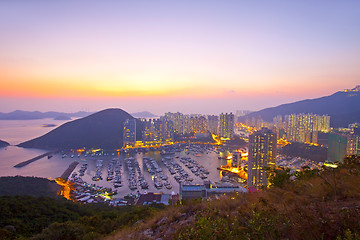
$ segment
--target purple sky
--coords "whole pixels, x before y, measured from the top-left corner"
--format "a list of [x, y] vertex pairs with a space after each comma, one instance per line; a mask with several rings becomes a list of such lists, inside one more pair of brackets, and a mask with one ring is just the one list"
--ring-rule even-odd
[[219, 113], [245, 109], [256, 110], [302, 99], [319, 97], [360, 84], [360, 1], [335, 1], [331, 0], [307, 1], [151, 1], [96, 1], [88, 0], [66, 1], [14, 1], [6, 0], [0, 2], [0, 78], [2, 86], [0, 90], [0, 112], [6, 112], [16, 110], [95, 111], [110, 107], [118, 107], [130, 112], [148, 110], [158, 114], [170, 111], [180, 111], [186, 113]]

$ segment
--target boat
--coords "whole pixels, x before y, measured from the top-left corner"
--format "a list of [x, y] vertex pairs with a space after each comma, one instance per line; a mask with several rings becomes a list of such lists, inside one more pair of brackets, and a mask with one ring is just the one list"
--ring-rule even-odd
[[53, 156], [54, 155], [50, 154], [46, 157], [49, 159], [53, 157]]

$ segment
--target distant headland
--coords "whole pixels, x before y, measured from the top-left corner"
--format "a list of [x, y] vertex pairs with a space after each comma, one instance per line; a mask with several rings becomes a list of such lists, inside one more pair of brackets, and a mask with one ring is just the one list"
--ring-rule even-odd
[[6, 113], [0, 113], [0, 120], [32, 120], [41, 119], [52, 118], [56, 120], [71, 120], [71, 118], [74, 118], [85, 117], [93, 113], [81, 111], [73, 113], [66, 113], [50, 111], [49, 112], [31, 111], [27, 111], [17, 110], [12, 112]]
[[[28, 148], [53, 149], [61, 149], [90, 148], [117, 149], [121, 148], [123, 145], [123, 124], [128, 119], [134, 119], [134, 117], [120, 109], [108, 109], [92, 114], [86, 117], [68, 122], [56, 128], [44, 135], [34, 139], [19, 144], [18, 146]], [[139, 134], [141, 134], [141, 121], [137, 119], [139, 128]]]
[[8, 142], [0, 140], [0, 148], [5, 147], [10, 145]]

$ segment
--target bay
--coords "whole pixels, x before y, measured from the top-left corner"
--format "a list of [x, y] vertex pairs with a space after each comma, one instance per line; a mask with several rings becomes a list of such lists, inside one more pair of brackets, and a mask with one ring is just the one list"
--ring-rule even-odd
[[[0, 176], [35, 176], [53, 179], [60, 176], [74, 160], [80, 163], [73, 172], [77, 172], [83, 163], [88, 163], [88, 168], [82, 178], [88, 183], [106, 187], [113, 187], [112, 183], [106, 181], [106, 174], [108, 165], [112, 158], [116, 158], [123, 163], [122, 171], [122, 175], [123, 186], [117, 189], [118, 192], [117, 197], [121, 197], [131, 193], [136, 193], [138, 190], [140, 193], [149, 192], [154, 192], [172, 194], [179, 192], [179, 185], [175, 180], [166, 167], [161, 161], [162, 157], [158, 151], [132, 154], [127, 154], [102, 156], [86, 157], [82, 155], [78, 158], [76, 155], [72, 158], [70, 154], [64, 158], [60, 152], [49, 159], [45, 157], [21, 168], [14, 168], [14, 165], [32, 158], [47, 152], [47, 150], [23, 148], [15, 146], [14, 145], [42, 135], [48, 132], [67, 121], [59, 121], [51, 119], [41, 119], [37, 120], [4, 120], [0, 121], [0, 139], [7, 141], [12, 145], [5, 148], [0, 148]], [[183, 164], [179, 160], [182, 156], [190, 157], [197, 161], [209, 171], [208, 179], [213, 182], [220, 181], [220, 173], [217, 168], [221, 165], [226, 164], [225, 160], [219, 160], [217, 154], [212, 151], [205, 152], [199, 156], [195, 156], [195, 154], [188, 154], [184, 151], [174, 154], [174, 158], [195, 181], [192, 182], [202, 184], [203, 180], [194, 174]], [[133, 191], [128, 188], [128, 177], [125, 165], [125, 159], [132, 156], [135, 157], [139, 164], [145, 178], [149, 185], [149, 189], [145, 190], [139, 188]], [[168, 176], [168, 180], [172, 185], [173, 189], [156, 189], [153, 184], [152, 175], [145, 170], [143, 160], [144, 155], [145, 156], [155, 159], [164, 172]], [[92, 181], [92, 176], [94, 176], [96, 169], [96, 161], [100, 159], [104, 160], [103, 171], [103, 180], [97, 181]], [[42, 127], [46, 124], [54, 124], [57, 126], [51, 127]]]

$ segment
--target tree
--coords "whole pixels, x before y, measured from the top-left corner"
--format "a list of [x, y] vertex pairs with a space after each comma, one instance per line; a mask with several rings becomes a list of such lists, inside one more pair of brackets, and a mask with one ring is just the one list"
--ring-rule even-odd
[[287, 168], [286, 169], [281, 167], [276, 169], [275, 168], [273, 169], [268, 167], [266, 170], [267, 170], [268, 181], [270, 186], [283, 187], [285, 184], [290, 182], [290, 176], [291, 178], [290, 170], [291, 169]]

